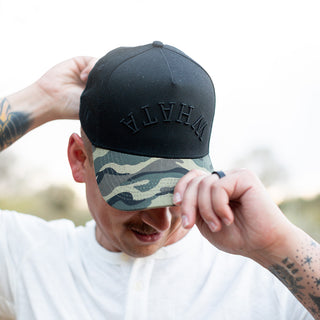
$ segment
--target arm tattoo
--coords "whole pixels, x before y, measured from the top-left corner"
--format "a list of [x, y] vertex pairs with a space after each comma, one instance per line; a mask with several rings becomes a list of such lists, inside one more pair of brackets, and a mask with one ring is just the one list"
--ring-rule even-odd
[[294, 263], [290, 263], [289, 259], [285, 257], [285, 259], [281, 261], [281, 264], [272, 265], [269, 269], [282, 283], [284, 283], [287, 288], [296, 296], [300, 298], [303, 298], [304, 294], [303, 295], [302, 290], [306, 288], [305, 287], [301, 285], [302, 277], [295, 275], [299, 273], [299, 269], [296, 268]]
[[294, 262], [287, 258], [283, 259], [281, 263], [272, 265], [269, 269], [306, 307], [313, 315], [320, 316], [320, 277], [319, 273], [320, 269], [320, 245], [313, 241], [302, 246], [300, 250], [297, 250]]
[[23, 112], [15, 112], [11, 111], [11, 105], [5, 97], [0, 103], [0, 152], [6, 148], [15, 141], [26, 133], [30, 127], [31, 122], [27, 113]]

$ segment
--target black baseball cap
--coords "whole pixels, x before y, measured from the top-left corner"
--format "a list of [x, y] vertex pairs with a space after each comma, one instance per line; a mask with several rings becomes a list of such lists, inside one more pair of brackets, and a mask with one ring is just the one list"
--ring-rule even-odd
[[211, 78], [201, 66], [177, 48], [156, 41], [150, 44], [134, 47], [121, 47], [109, 52], [97, 62], [89, 75], [86, 87], [81, 96], [80, 111], [81, 126], [92, 144], [94, 164], [97, 182], [102, 195], [108, 204], [120, 210], [143, 210], [149, 208], [173, 206], [173, 190], [178, 180], [189, 171], [193, 169], [201, 169], [209, 172], [213, 170], [209, 154], [209, 145], [215, 109], [215, 91]]

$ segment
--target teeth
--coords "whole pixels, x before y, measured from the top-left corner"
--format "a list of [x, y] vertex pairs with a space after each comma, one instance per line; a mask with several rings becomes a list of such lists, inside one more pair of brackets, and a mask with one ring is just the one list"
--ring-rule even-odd
[[133, 229], [131, 230], [142, 235], [151, 235], [156, 233], [157, 232], [153, 232], [149, 233], [143, 232]]

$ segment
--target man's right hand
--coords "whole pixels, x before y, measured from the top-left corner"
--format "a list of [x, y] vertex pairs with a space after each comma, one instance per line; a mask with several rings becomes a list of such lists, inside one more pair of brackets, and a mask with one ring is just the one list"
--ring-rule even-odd
[[55, 66], [46, 73], [34, 84], [47, 95], [49, 104], [52, 110], [52, 115], [57, 119], [78, 119], [79, 107], [79, 98], [85, 86], [89, 73], [97, 60], [96, 58], [83, 56], [79, 56], [63, 62]]
[[89, 57], [76, 57], [63, 62], [57, 65], [48, 71], [37, 81], [28, 87], [20, 91], [0, 100], [0, 151], [6, 148], [29, 131], [49, 121], [59, 119], [78, 119], [79, 113], [80, 96], [85, 86], [89, 73], [98, 59]]

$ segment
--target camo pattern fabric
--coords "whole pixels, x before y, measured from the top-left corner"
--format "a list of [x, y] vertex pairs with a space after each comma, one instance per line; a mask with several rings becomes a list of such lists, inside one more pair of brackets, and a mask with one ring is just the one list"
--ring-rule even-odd
[[93, 147], [93, 155], [96, 178], [102, 196], [109, 205], [119, 210], [130, 211], [169, 206], [173, 206], [173, 191], [175, 186], [179, 179], [192, 169], [201, 169], [210, 172], [214, 171], [213, 170], [209, 155], [199, 159], [171, 159], [155, 158], [125, 154], [113, 151]]

